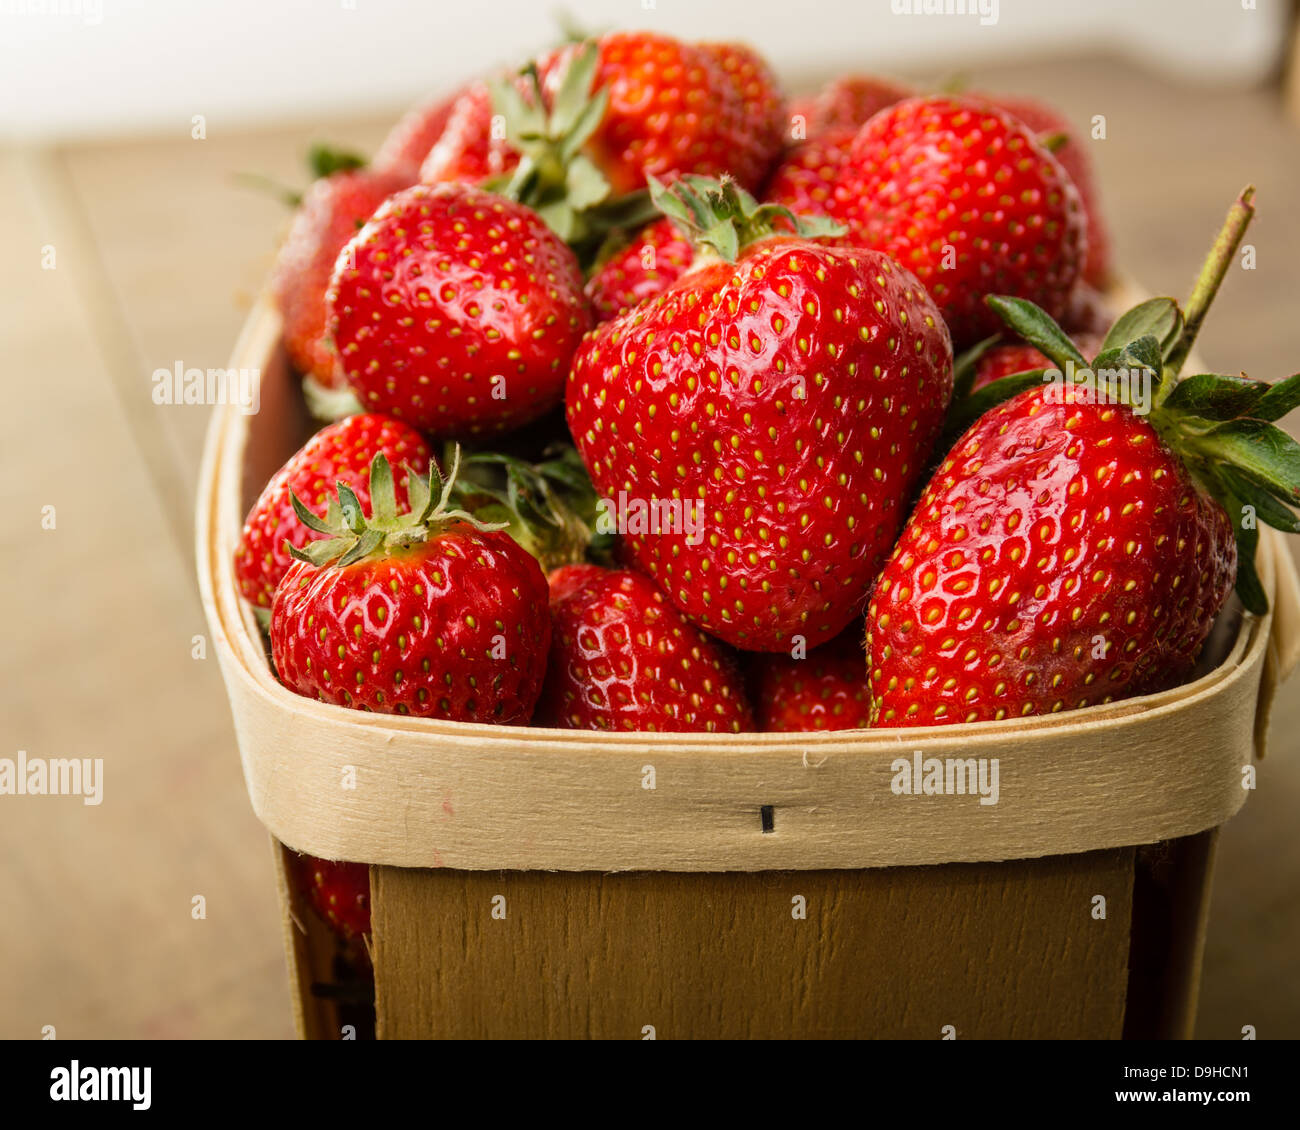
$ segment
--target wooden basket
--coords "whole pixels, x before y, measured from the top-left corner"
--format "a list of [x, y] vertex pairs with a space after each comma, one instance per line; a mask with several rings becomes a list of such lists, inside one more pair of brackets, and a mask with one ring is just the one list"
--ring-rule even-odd
[[[260, 304], [244, 329], [231, 367], [261, 370], [261, 412], [218, 409], [207, 438], [198, 503], [198, 564], [202, 598], [227, 687], [251, 803], [275, 839], [299, 1034], [338, 1038], [340, 1010], [309, 991], [329, 974], [333, 940], [295, 901], [281, 845], [323, 857], [370, 863], [378, 1036], [745, 1037], [863, 1036], [1054, 1037], [1183, 1036], [1191, 1033], [1216, 828], [1243, 805], [1263, 745], [1273, 691], [1300, 658], [1300, 587], [1283, 539], [1268, 529], [1260, 538], [1260, 571], [1272, 608], [1263, 618], [1225, 610], [1195, 681], [1165, 693], [1043, 718], [899, 731], [810, 734], [608, 734], [456, 723], [359, 713], [297, 697], [274, 679], [253, 616], [239, 598], [230, 563], [244, 515], [264, 483], [312, 430], [282, 349], [277, 315]], [[914, 757], [998, 761], [997, 804], [969, 795], [896, 795], [890, 782]]]

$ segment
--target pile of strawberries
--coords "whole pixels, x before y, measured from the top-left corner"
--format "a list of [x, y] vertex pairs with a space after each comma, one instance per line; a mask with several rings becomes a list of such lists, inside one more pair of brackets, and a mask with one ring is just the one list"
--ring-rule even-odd
[[[617, 32], [543, 53], [520, 70], [474, 83], [403, 118], [370, 164], [341, 160], [305, 194], [274, 277], [287, 350], [317, 408], [338, 415], [275, 475], [249, 514], [234, 564], [243, 594], [264, 616], [277, 677], [294, 692], [343, 707], [456, 721], [623, 731], [823, 730], [978, 722], [1068, 710], [1159, 690], [1186, 678], [1234, 584], [1249, 612], [1266, 606], [1253, 563], [1259, 522], [1299, 532], [1300, 448], [1272, 423], [1300, 402], [1300, 376], [1272, 386], [1235, 375], [1179, 373], [1254, 209], [1250, 189], [1234, 204], [1187, 304], [1154, 298], [1113, 319], [1105, 304], [1109, 246], [1083, 143], [1051, 109], [986, 94], [932, 95], [869, 77], [837, 78], [809, 100], [788, 104], [768, 65], [749, 48]], [[346, 933], [364, 932], [363, 891], [318, 868], [310, 887]]]

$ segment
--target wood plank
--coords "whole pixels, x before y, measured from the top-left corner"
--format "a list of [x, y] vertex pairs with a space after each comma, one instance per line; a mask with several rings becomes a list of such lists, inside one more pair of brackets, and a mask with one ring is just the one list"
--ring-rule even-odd
[[[375, 868], [372, 914], [380, 1038], [645, 1038], [648, 1025], [659, 1039], [872, 1038], [941, 1039], [946, 1025], [960, 1038], [1117, 1038], [1121, 1033], [1128, 964], [1133, 852], [1127, 849], [1064, 859], [849, 872], [771, 872], [760, 874], [603, 874], [488, 873]], [[1106, 919], [1091, 916], [1096, 895], [1106, 898]], [[794, 917], [799, 898], [807, 917]]]

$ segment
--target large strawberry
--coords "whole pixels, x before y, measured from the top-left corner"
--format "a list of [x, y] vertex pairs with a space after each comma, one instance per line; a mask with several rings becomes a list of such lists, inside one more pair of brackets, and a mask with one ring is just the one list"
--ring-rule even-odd
[[[695, 623], [736, 646], [754, 650], [786, 650], [797, 634], [811, 647], [836, 635], [859, 610], [903, 519], [909, 494], [923, 467], [951, 394], [951, 346], [938, 311], [914, 277], [881, 254], [773, 234], [773, 223], [789, 211], [756, 202], [733, 184], [687, 178], [668, 192], [657, 189], [662, 206], [716, 252], [662, 294], [599, 326], [575, 356], [565, 398], [569, 427], [598, 491], [615, 505], [628, 554]], [[800, 234], [837, 232], [826, 220], [799, 223]]]
[[1088, 240], [1083, 278], [1093, 286], [1103, 289], [1109, 284], [1112, 272], [1110, 235], [1101, 203], [1091, 159], [1085, 143], [1071, 124], [1058, 111], [1035, 100], [988, 94], [989, 101], [1019, 119], [1041, 138], [1052, 139], [1052, 151], [1079, 191], [1087, 222]]
[[476, 436], [505, 432], [537, 418], [560, 401], [571, 356], [592, 318], [577, 260], [560, 238], [529, 208], [468, 185], [416, 186], [391, 198], [354, 238], [340, 258], [328, 295], [330, 329], [349, 386], [365, 407], [389, 413], [437, 436]]
[[552, 582], [553, 631], [546, 683], [535, 724], [560, 728], [626, 731], [674, 731], [739, 732], [755, 728], [736, 661], [725, 649], [683, 618], [651, 580], [633, 571], [573, 566], [558, 571]]
[[1188, 675], [1234, 582], [1248, 610], [1261, 613], [1267, 604], [1253, 564], [1258, 521], [1300, 533], [1292, 507], [1300, 505], [1300, 446], [1270, 423], [1300, 403], [1300, 375], [1272, 387], [1240, 377], [1203, 374], [1178, 380], [1176, 376], [1252, 212], [1249, 192], [1235, 207], [1182, 316], [1169, 299], [1145, 303], [1119, 320], [1091, 365], [1043, 312], [1022, 301], [992, 301], [1014, 329], [1053, 359], [1058, 378], [1044, 385], [1042, 374], [1004, 381], [1031, 385], [978, 418], [936, 470], [880, 579], [867, 613], [873, 724], [888, 727], [988, 720], [1068, 710], [1158, 690]]
[[694, 257], [694, 246], [670, 219], [663, 218], [642, 228], [630, 241], [602, 260], [590, 275], [586, 289], [598, 320], [607, 320], [625, 309], [660, 293], [674, 283], [689, 269]]
[[866, 663], [861, 641], [860, 622], [856, 622], [833, 640], [806, 654], [792, 655], [765, 655], [759, 658], [754, 678], [754, 697], [760, 730], [775, 732], [809, 732], [867, 728], [870, 724], [870, 700]]
[[[292, 562], [288, 546], [303, 549], [316, 535], [296, 517], [291, 497], [295, 494], [314, 510], [324, 510], [341, 480], [354, 491], [367, 514], [370, 503], [368, 483], [369, 468], [375, 456], [381, 452], [392, 465], [426, 468], [432, 455], [422, 436], [407, 424], [376, 414], [357, 414], [321, 429], [276, 472], [248, 513], [234, 557], [234, 571], [243, 597], [258, 607], [269, 610], [276, 588]], [[397, 487], [399, 501], [405, 502], [405, 481]]]
[[835, 79], [825, 85], [814, 95], [798, 101], [791, 107], [796, 126], [801, 127], [795, 140], [810, 139], [829, 133], [848, 131], [854, 132], [878, 112], [911, 96], [911, 88], [893, 80], [863, 75], [850, 75]]
[[317, 913], [337, 935], [347, 940], [370, 934], [370, 909], [369, 866], [362, 863], [324, 860], [310, 855], [298, 855], [292, 861], [295, 884]]
[[525, 725], [530, 718], [542, 684], [550, 635], [546, 580], [535, 559], [505, 533], [447, 506], [460, 462], [458, 450], [445, 484], [431, 462], [427, 481], [411, 471], [408, 482], [409, 512], [397, 508], [391, 468], [382, 454], [375, 457], [369, 478], [373, 512], [367, 521], [354, 491], [340, 483], [338, 504], [324, 520], [295, 499], [298, 517], [325, 538], [293, 551], [296, 559], [277, 589], [270, 625], [272, 656], [281, 681], [298, 694], [353, 708], [459, 721]]
[[982, 302], [989, 293], [1029, 299], [1059, 319], [1082, 270], [1086, 253], [1086, 224], [1078, 192], [1057, 160], [1022, 122], [982, 101], [968, 98], [926, 97], [903, 101], [871, 118], [856, 137], [841, 183], [845, 199], [844, 217], [855, 239], [887, 254], [917, 275], [943, 312], [955, 343], [962, 346], [998, 329], [997, 318]]
[[367, 168], [345, 167], [315, 181], [304, 196], [275, 262], [270, 291], [282, 317], [284, 344], [294, 367], [329, 389], [343, 384], [337, 357], [325, 334], [327, 319], [325, 296], [338, 254], [387, 198], [411, 184], [414, 178], [409, 167], [382, 171]]

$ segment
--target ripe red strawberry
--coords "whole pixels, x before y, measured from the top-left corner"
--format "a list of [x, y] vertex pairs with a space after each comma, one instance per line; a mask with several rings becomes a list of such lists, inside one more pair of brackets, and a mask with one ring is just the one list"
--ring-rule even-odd
[[1112, 271], [1110, 235], [1101, 204], [1092, 163], [1086, 143], [1072, 126], [1058, 111], [1035, 100], [998, 95], [987, 97], [990, 102], [1016, 117], [1042, 139], [1052, 135], [1064, 140], [1052, 151], [1079, 191], [1087, 224], [1087, 256], [1082, 274], [1084, 279], [1094, 287], [1105, 289], [1109, 284]]
[[346, 940], [370, 934], [370, 910], [369, 867], [365, 864], [342, 861], [330, 861], [307, 855], [298, 855], [294, 861], [295, 881], [298, 889], [309, 901], [316, 912], [338, 935]]
[[[771, 135], [773, 86], [769, 75], [748, 79], [745, 70], [758, 74], [756, 60], [744, 65], [738, 55], [648, 32], [617, 32], [599, 37], [595, 86], [607, 91], [608, 103], [602, 120], [586, 149], [618, 195], [647, 186], [647, 175], [665, 179], [683, 173], [717, 175], [728, 171], [747, 187], [757, 186], [780, 152]], [[567, 64], [582, 47], [573, 44], [538, 62], [549, 90], [553, 90]], [[744, 99], [754, 82], [764, 88], [755, 102]]]
[[[658, 522], [658, 534], [627, 524], [623, 545], [642, 571], [655, 578], [673, 603], [704, 629], [741, 648], [786, 651], [797, 634], [812, 648], [842, 631], [861, 605], [904, 517], [908, 495], [925, 462], [951, 396], [952, 360], [949, 338], [935, 306], [910, 274], [877, 252], [823, 247], [804, 238], [770, 237], [777, 207], [758, 204], [734, 185], [687, 178], [657, 198], [673, 218], [707, 236], [720, 256], [659, 296], [598, 327], [575, 356], [566, 394], [568, 425], [597, 490], [613, 501], [622, 494], [635, 506], [679, 504], [675, 522]], [[838, 230], [823, 220], [801, 226], [801, 234]], [[693, 535], [686, 504], [704, 526]]]
[[548, 584], [551, 604], [554, 605], [591, 580], [604, 574], [606, 570], [600, 566], [587, 563], [572, 563], [552, 570], [548, 575]]
[[797, 659], [787, 655], [764, 655], [758, 661], [754, 693], [760, 731], [772, 732], [808, 732], [867, 728], [870, 724], [870, 701], [866, 663], [861, 640], [860, 622], [856, 622], [833, 640]]
[[694, 257], [693, 246], [672, 221], [664, 218], [641, 229], [629, 243], [599, 265], [588, 280], [586, 291], [599, 321], [607, 320], [623, 310], [660, 293], [674, 283], [689, 269]]
[[[1248, 611], [1263, 612], [1268, 603], [1253, 566], [1259, 521], [1300, 533], [1300, 445], [1270, 423], [1300, 403], [1300, 375], [1274, 386], [1233, 376], [1176, 377], [1251, 215], [1249, 192], [1235, 207], [1182, 317], [1170, 300], [1152, 300], [1121, 318], [1086, 381], [1032, 386], [981, 415], [952, 449], [924, 491], [873, 594], [867, 616], [873, 726], [894, 727], [1001, 719], [1073, 709], [1160, 690], [1188, 675], [1234, 582]], [[1087, 365], [1058, 327], [1028, 303], [998, 302], [1010, 325], [1065, 368]]]
[[341, 257], [327, 297], [330, 328], [349, 385], [364, 406], [386, 412], [435, 435], [487, 435], [514, 429], [541, 416], [560, 401], [572, 353], [592, 320], [578, 264], [572, 252], [531, 209], [468, 185], [416, 186], [391, 198], [356, 236]]
[[409, 168], [386, 171], [359, 168], [340, 171], [316, 181], [305, 195], [277, 258], [271, 281], [272, 296], [283, 318], [285, 347], [295, 368], [330, 389], [343, 384], [336, 355], [325, 336], [326, 316], [325, 295], [336, 260], [345, 245], [388, 197], [409, 185], [414, 178]]
[[855, 131], [829, 130], [790, 148], [768, 184], [764, 200], [786, 206], [798, 215], [826, 215], [838, 220], [844, 211], [842, 200], [837, 195], [837, 189], [847, 163], [849, 150], [856, 135]]
[[684, 619], [652, 581], [636, 572], [573, 565], [552, 580], [552, 636], [546, 683], [535, 724], [560, 728], [626, 731], [686, 732], [742, 732], [755, 728], [735, 659], [722, 647]]
[[997, 320], [982, 301], [990, 293], [1029, 299], [1059, 319], [1082, 269], [1086, 250], [1085, 221], [1078, 193], [1057, 161], [1019, 120], [978, 100], [928, 96], [904, 101], [874, 116], [856, 136], [842, 182], [851, 234], [864, 245], [884, 252], [917, 275], [943, 312], [955, 344], [966, 345], [998, 329]]
[[445, 130], [458, 97], [464, 90], [447, 95], [440, 95], [412, 108], [391, 129], [372, 159], [371, 166], [380, 171], [419, 169]]
[[447, 121], [426, 153], [420, 168], [420, 181], [431, 184], [457, 182], [477, 184], [511, 171], [519, 162], [519, 153], [509, 142], [504, 131], [494, 128], [494, 110], [491, 90], [487, 82], [475, 82], [456, 96], [447, 110]]
[[851, 75], [835, 79], [825, 85], [814, 95], [800, 100], [792, 106], [792, 114], [802, 119], [802, 137], [811, 139], [830, 132], [856, 131], [868, 120], [882, 110], [912, 96], [914, 91], [906, 85], [889, 79], [862, 75]]
[[[1017, 373], [1049, 368], [1055, 363], [1035, 347], [1026, 343], [1013, 343], [992, 348], [979, 359], [970, 391], [976, 391], [1003, 377]], [[1074, 340], [1079, 350], [1085, 357], [1090, 358], [1100, 352], [1104, 335], [1090, 333], [1074, 335]]]
[[[378, 415], [361, 413], [321, 429], [272, 477], [249, 512], [234, 557], [234, 571], [243, 597], [261, 608], [270, 609], [276, 588], [292, 561], [286, 542], [301, 550], [315, 535], [295, 515], [291, 497], [296, 494], [313, 510], [324, 510], [340, 479], [350, 486], [369, 513], [368, 469], [375, 455], [381, 453], [395, 466], [427, 467], [432, 454], [421, 435], [407, 424]], [[405, 503], [405, 479], [397, 488], [399, 500]]]
[[[768, 64], [754, 49], [740, 43], [700, 43], [699, 47], [716, 61], [726, 75], [752, 128], [746, 136], [751, 148], [744, 161], [754, 170], [752, 184], [759, 185], [780, 154], [787, 140], [788, 122], [785, 96], [774, 73]], [[744, 182], [749, 170], [743, 165], [732, 174]]]
[[370, 485], [375, 514], [367, 521], [353, 492], [339, 485], [340, 511], [323, 521], [298, 503], [298, 516], [327, 538], [302, 549], [276, 591], [270, 630], [273, 660], [282, 683], [298, 694], [357, 709], [460, 721], [527, 724], [540, 693], [550, 635], [545, 576], [535, 560], [506, 534], [446, 506], [458, 469], [459, 449], [447, 483], [442, 485], [432, 464], [428, 481], [413, 476], [408, 483], [410, 511], [398, 512], [390, 466], [381, 454], [372, 463]]

